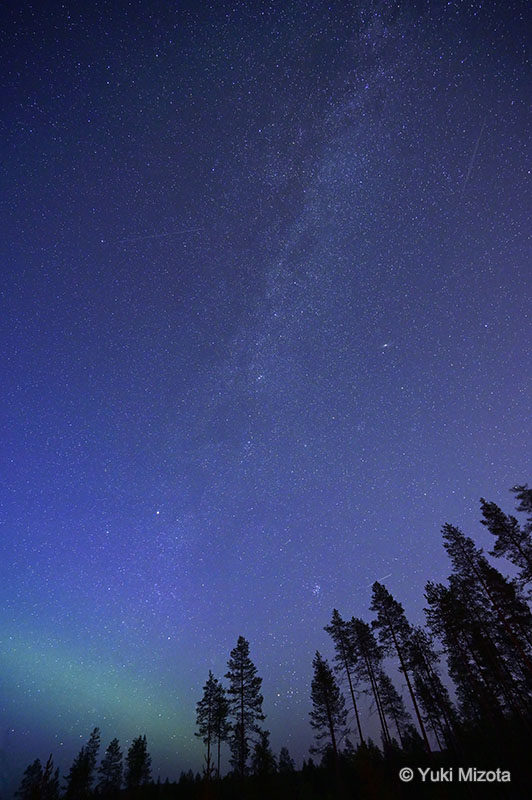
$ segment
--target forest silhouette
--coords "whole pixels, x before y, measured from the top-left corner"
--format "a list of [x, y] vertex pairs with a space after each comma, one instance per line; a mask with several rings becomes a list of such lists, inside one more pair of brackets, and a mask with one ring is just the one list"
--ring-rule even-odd
[[[532, 490], [525, 484], [512, 489], [520, 519], [481, 498], [481, 521], [491, 539], [489, 556], [458, 528], [447, 523], [442, 527], [443, 544], [452, 568], [447, 583], [427, 582], [425, 590], [425, 627], [410, 624], [402, 605], [381, 582], [372, 584], [371, 619], [344, 619], [335, 608], [325, 629], [335, 649], [332, 662], [316, 651], [311, 687], [309, 724], [315, 736], [310, 755], [298, 770], [286, 746], [273, 753], [263, 711], [262, 681], [251, 658], [249, 642], [241, 635], [229, 657], [225, 682], [209, 672], [196, 708], [197, 734], [205, 746], [204, 765], [201, 773], [183, 772], [178, 782], [153, 780], [146, 735], [137, 736], [124, 754], [117, 739], [111, 740], [100, 759], [101, 733], [96, 727], [62, 779], [51, 755], [44, 765], [38, 758], [27, 767], [15, 796], [20, 800], [85, 800], [89, 798], [174, 798], [188, 800], [235, 798], [411, 798], [476, 797], [519, 798], [532, 796], [529, 747], [532, 725]], [[377, 714], [380, 742], [373, 741], [369, 734], [367, 706]], [[231, 770], [222, 775], [221, 756], [229, 748]], [[404, 696], [389, 673], [390, 665], [398, 667]], [[504, 575], [494, 564], [504, 558], [513, 576]]]

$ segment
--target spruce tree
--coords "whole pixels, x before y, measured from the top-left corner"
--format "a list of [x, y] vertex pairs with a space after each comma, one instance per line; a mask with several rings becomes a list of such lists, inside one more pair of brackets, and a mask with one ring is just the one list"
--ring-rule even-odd
[[42, 787], [41, 794], [41, 800], [59, 800], [59, 768], [54, 769], [53, 758], [51, 753], [43, 771]]
[[123, 772], [122, 755], [118, 739], [114, 738], [110, 743], [107, 748], [101, 763], [98, 769], [99, 777], [97, 788], [100, 794], [105, 795], [110, 795], [118, 792], [121, 789]]
[[15, 793], [15, 797], [19, 800], [39, 800], [43, 776], [43, 771], [40, 759], [36, 759], [33, 763], [28, 766], [25, 770], [19, 787]]
[[59, 768], [54, 769], [53, 759], [52, 755], [50, 755], [44, 768], [44, 770], [39, 759], [37, 759], [30, 765], [25, 770], [21, 783], [14, 796], [20, 800], [59, 800]]
[[373, 624], [376, 630], [378, 630], [381, 643], [387, 653], [397, 655], [401, 671], [405, 677], [408, 689], [427, 751], [431, 752], [430, 746], [410, 677], [408, 666], [408, 652], [411, 629], [404, 612], [402, 605], [397, 601], [393, 597], [381, 583], [374, 582], [372, 592], [373, 592], [371, 610], [375, 612], [377, 616]]
[[265, 778], [274, 774], [277, 770], [277, 766], [276, 759], [270, 746], [269, 739], [270, 733], [265, 730], [261, 730], [259, 736], [259, 740], [255, 743], [252, 755], [252, 768], [253, 774]]
[[335, 669], [338, 673], [342, 674], [347, 681], [350, 695], [355, 717], [360, 744], [364, 744], [364, 739], [362, 731], [358, 706], [355, 695], [354, 683], [356, 678], [355, 671], [357, 656], [351, 637], [349, 635], [349, 629], [348, 625], [342, 618], [338, 611], [334, 609], [330, 624], [323, 629], [330, 635], [334, 643], [336, 652], [335, 659]]
[[325, 660], [317, 650], [313, 663], [314, 672], [311, 687], [312, 710], [310, 713], [311, 725], [315, 732], [316, 745], [311, 748], [311, 752], [319, 752], [324, 754], [331, 748], [335, 764], [338, 765], [339, 742], [348, 732], [346, 725], [347, 713], [345, 707], [345, 700], [341, 692], [333, 672], [326, 659]]
[[279, 773], [282, 774], [289, 774], [295, 772], [295, 763], [290, 754], [288, 748], [282, 747], [279, 753], [278, 763]]
[[256, 668], [249, 656], [249, 644], [245, 638], [240, 636], [235, 647], [231, 652], [226, 676], [230, 683], [228, 691], [230, 712], [234, 720], [230, 742], [232, 755], [231, 762], [237, 774], [242, 777], [246, 774], [248, 757], [250, 753], [250, 743], [259, 732], [260, 728], [257, 723], [265, 719], [262, 710], [263, 697], [260, 692], [263, 678], [258, 677]]
[[71, 765], [69, 772], [65, 779], [65, 792], [64, 794], [65, 800], [80, 800], [89, 796], [90, 790], [87, 759], [85, 750], [85, 746], [83, 746]]
[[211, 757], [211, 746], [213, 738], [214, 720], [214, 695], [216, 680], [209, 669], [209, 675], [206, 683], [203, 688], [203, 695], [201, 700], [196, 704], [196, 724], [198, 731], [194, 734], [198, 737], [206, 744], [206, 754], [205, 758], [206, 764], [204, 769], [205, 777], [210, 778], [212, 772]]
[[126, 788], [130, 789], [145, 785], [151, 780], [151, 757], [148, 752], [146, 736], [142, 735], [134, 739], [128, 751], [126, 759], [126, 773], [125, 778]]
[[97, 726], [91, 733], [88, 743], [82, 747], [78, 755], [75, 759], [66, 778], [65, 794], [64, 796], [65, 800], [82, 800], [90, 795], [92, 786], [98, 753], [100, 745], [100, 731]]

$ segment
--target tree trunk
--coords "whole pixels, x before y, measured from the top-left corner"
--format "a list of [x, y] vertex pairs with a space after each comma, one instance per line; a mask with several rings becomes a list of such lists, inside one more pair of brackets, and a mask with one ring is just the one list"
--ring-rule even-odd
[[370, 682], [379, 717], [384, 741], [390, 744], [391, 740], [385, 715], [383, 710], [376, 680], [372, 666], [366, 653], [364, 651], [363, 655]]
[[342, 653], [344, 660], [344, 665], [348, 680], [351, 697], [355, 714], [358, 731], [361, 744], [364, 744], [364, 740], [362, 732], [359, 714], [352, 683], [351, 676], [348, 664], [347, 656], [344, 648], [342, 643]]
[[388, 624], [401, 666], [402, 671], [405, 677], [416, 715], [426, 748], [430, 756], [431, 752], [432, 753], [430, 745], [415, 696], [411, 683], [407, 668], [403, 657], [402, 650], [397, 640], [395, 632], [388, 614], [385, 609], [385, 612]]

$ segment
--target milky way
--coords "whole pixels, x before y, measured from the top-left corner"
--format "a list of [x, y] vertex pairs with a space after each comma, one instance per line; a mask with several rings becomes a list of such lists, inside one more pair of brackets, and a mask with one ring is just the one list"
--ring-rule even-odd
[[484, 542], [477, 521], [480, 495], [509, 507], [508, 488], [529, 478], [530, 358], [530, 43], [525, 36], [531, 12], [525, 3], [247, 3], [94, 5], [86, 11], [16, 7], [4, 9], [3, 195], [0, 210], [2, 265], [2, 557], [0, 658], [7, 691], [1, 708], [6, 781], [16, 780], [25, 763], [52, 752], [64, 769], [94, 725], [101, 725], [103, 741], [146, 733], [157, 776], [201, 767], [201, 747], [194, 737], [194, 708], [209, 669], [221, 678], [238, 635], [245, 635], [264, 685], [264, 708], [276, 750], [286, 744], [299, 762], [311, 741], [308, 719], [311, 664], [315, 649], [330, 653], [324, 629], [333, 608], [367, 618], [371, 583], [381, 576], [415, 622], [422, 620], [424, 582], [448, 574], [438, 529], [449, 520]]

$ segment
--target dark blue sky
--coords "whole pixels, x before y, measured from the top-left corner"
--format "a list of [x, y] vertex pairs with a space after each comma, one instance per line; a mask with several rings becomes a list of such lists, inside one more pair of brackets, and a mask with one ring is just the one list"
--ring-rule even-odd
[[481, 494], [511, 508], [509, 487], [530, 477], [530, 398], [531, 114], [530, 7], [525, 3], [287, 2], [6, 4], [2, 13], [2, 194], [0, 207], [2, 380], [0, 658], [6, 694], [1, 707], [1, 747], [12, 771], [51, 751], [64, 767], [95, 724], [101, 726], [104, 743], [147, 733], [157, 775], [201, 765], [201, 749], [194, 737], [194, 708], [210, 668], [220, 677], [239, 633], [247, 638], [264, 685], [264, 706], [275, 749], [286, 744], [299, 761], [312, 741], [308, 720], [311, 661], [316, 648], [330, 652], [323, 628], [333, 609], [369, 617], [370, 584], [381, 577], [415, 622], [422, 619], [424, 582], [448, 574], [438, 529], [449, 520], [488, 545], [476, 522]]

